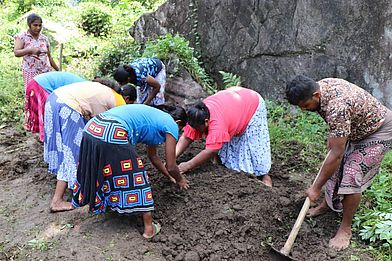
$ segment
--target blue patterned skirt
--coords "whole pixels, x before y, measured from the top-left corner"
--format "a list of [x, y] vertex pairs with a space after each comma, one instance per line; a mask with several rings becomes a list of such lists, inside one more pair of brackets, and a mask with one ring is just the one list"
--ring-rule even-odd
[[74, 186], [72, 203], [74, 207], [79, 207], [88, 204], [91, 212], [96, 213], [101, 213], [105, 212], [107, 208], [122, 214], [124, 213], [128, 214], [142, 212], [148, 212], [154, 210], [154, 202], [147, 172], [144, 167], [143, 163], [136, 153], [135, 147], [128, 142], [128, 133], [120, 123], [114, 120], [101, 115], [97, 115], [88, 122], [84, 131], [81, 145], [79, 163], [77, 174], [77, 181]]
[[79, 157], [79, 150], [83, 131], [86, 121], [79, 112], [76, 111], [63, 102], [54, 92], [48, 98], [45, 105], [44, 122], [44, 159], [47, 164], [48, 162], [48, 171], [56, 175], [58, 180], [64, 181], [68, 183], [68, 188], [73, 188], [74, 183], [76, 180], [77, 164]]
[[219, 154], [222, 164], [229, 168], [237, 171], [241, 171], [259, 176], [268, 174], [271, 167], [271, 156], [269, 135], [267, 117], [267, 112], [264, 100], [260, 97], [259, 106], [249, 122], [247, 128], [242, 135], [233, 137], [229, 142], [225, 143], [219, 152]]

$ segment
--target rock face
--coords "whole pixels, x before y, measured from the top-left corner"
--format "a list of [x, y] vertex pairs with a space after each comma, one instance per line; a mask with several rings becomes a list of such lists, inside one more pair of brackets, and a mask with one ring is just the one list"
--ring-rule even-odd
[[258, 91], [268, 98], [282, 99], [284, 91], [285, 83], [297, 74], [304, 74], [317, 80], [329, 77], [339, 77], [354, 83], [367, 90], [392, 109], [392, 2], [388, 0], [371, 1], [359, 0], [342, 1], [268, 0], [211, 0], [207, 1], [191, 0], [169, 0], [155, 12], [142, 16], [135, 24], [132, 32], [136, 40], [142, 42], [148, 38], [167, 33], [178, 33], [190, 40], [194, 47], [200, 51], [207, 69], [215, 79], [219, 80], [218, 70], [234, 73], [242, 77], [243, 85]]
[[171, 77], [167, 80], [165, 89], [165, 93], [166, 103], [171, 104], [178, 104], [186, 108], [195, 103], [199, 101], [203, 98], [207, 97], [207, 94], [200, 85], [195, 82], [192, 78], [190, 74], [185, 71], [181, 71], [179, 77]]

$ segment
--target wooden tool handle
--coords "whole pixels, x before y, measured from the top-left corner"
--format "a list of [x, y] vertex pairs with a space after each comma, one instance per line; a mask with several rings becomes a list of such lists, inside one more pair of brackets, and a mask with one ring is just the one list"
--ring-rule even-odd
[[283, 248], [279, 251], [283, 254], [287, 256], [288, 256], [290, 252], [298, 233], [301, 227], [307, 212], [308, 212], [310, 205], [310, 201], [309, 197], [307, 197], [298, 216], [296, 221], [285, 244]]
[[[280, 251], [284, 255], [288, 256], [290, 252], [296, 238], [303, 222], [307, 212], [308, 212], [310, 205], [310, 201], [309, 197], [306, 197], [306, 199], [294, 225], [284, 246], [283, 247]], [[313, 185], [319, 176], [321, 171], [321, 167], [316, 177], [313, 182]], [[329, 150], [322, 165], [323, 166], [330, 153], [330, 151]]]

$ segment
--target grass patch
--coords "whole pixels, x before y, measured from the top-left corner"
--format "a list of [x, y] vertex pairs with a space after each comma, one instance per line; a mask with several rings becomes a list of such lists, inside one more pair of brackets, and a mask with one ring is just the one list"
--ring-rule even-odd
[[304, 112], [291, 106], [284, 104], [267, 100], [268, 120], [272, 152], [273, 158], [284, 159], [288, 159], [294, 154], [305, 164], [301, 164], [295, 171], [312, 172], [316, 170], [326, 153], [326, 146], [327, 126], [321, 117], [315, 113]]

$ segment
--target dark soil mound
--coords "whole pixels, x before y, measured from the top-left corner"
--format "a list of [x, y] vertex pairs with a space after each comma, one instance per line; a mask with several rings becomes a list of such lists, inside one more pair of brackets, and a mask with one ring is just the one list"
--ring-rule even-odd
[[[150, 243], [141, 237], [142, 223], [138, 217], [120, 216], [114, 213], [93, 216], [87, 213], [86, 208], [62, 213], [50, 214], [48, 208], [55, 186], [56, 178], [47, 173], [46, 166], [42, 161], [43, 147], [34, 136], [25, 134], [10, 127], [0, 129], [0, 148], [2, 152], [0, 158], [0, 205], [0, 260], [14, 259], [33, 260], [124, 260], [273, 260], [270, 250], [270, 243], [280, 248], [285, 242], [304, 200], [303, 191], [312, 178], [290, 172], [296, 164], [298, 157], [292, 156], [289, 166], [280, 164], [281, 160], [276, 156], [271, 175], [275, 184], [272, 189], [265, 187], [257, 178], [229, 170], [221, 166], [208, 164], [187, 175], [192, 185], [188, 191], [182, 191], [151, 167], [145, 155], [143, 146], [139, 146], [139, 152], [149, 169], [156, 209], [154, 219], [162, 224], [162, 231]], [[293, 249], [293, 256], [301, 260], [349, 260], [352, 253], [364, 260], [372, 259], [352, 248], [339, 254], [328, 251], [327, 243], [338, 227], [339, 217], [332, 212], [322, 217], [304, 222]], [[203, 144], [197, 142], [178, 161], [187, 160], [203, 148]]]

